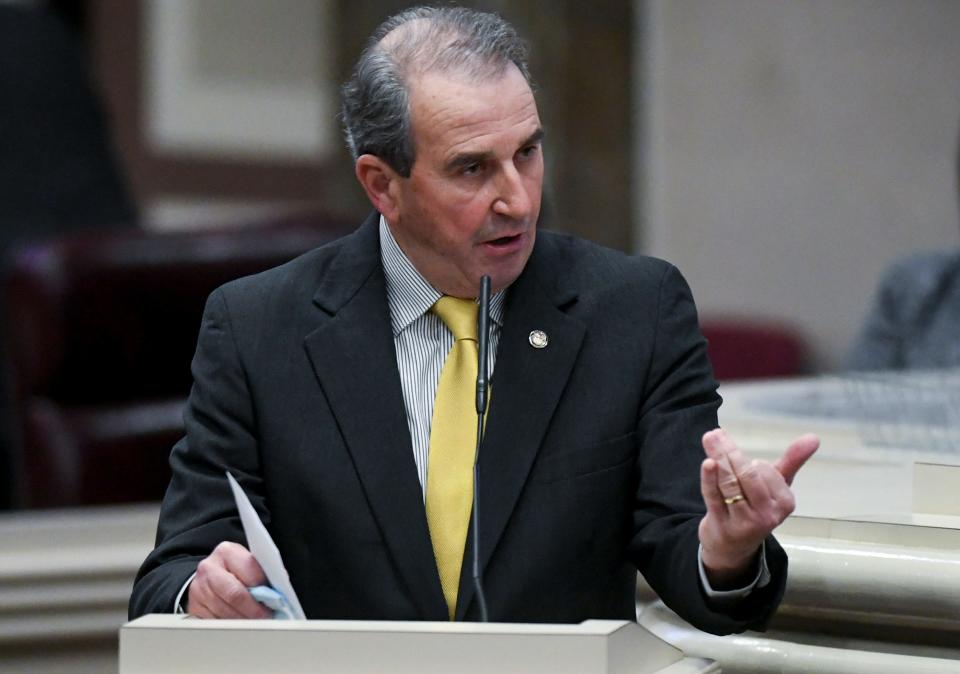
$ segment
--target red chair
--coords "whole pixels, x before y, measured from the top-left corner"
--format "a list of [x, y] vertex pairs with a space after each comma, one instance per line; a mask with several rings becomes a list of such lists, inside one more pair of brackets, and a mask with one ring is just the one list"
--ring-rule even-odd
[[790, 326], [779, 322], [754, 318], [743, 318], [725, 317], [721, 318], [708, 318], [701, 321], [701, 329], [708, 342], [708, 353], [714, 368], [715, 377], [720, 381], [794, 376], [804, 374], [807, 367], [807, 347], [805, 341], [798, 331]]
[[218, 284], [274, 266], [350, 231], [352, 227], [320, 217], [306, 217], [255, 228], [164, 234], [141, 231], [99, 231], [58, 237], [23, 247], [14, 254], [4, 287], [8, 317], [6, 367], [12, 390], [14, 432], [19, 439], [21, 505], [29, 507], [65, 506], [158, 500], [169, 479], [167, 459], [171, 447], [183, 432], [181, 414], [191, 383], [190, 365], [206, 297]]

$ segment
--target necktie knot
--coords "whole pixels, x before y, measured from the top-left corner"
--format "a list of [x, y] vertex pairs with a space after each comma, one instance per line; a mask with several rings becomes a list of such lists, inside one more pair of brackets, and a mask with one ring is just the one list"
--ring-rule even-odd
[[442, 296], [433, 306], [431, 310], [440, 318], [453, 334], [456, 341], [465, 339], [477, 341], [477, 328], [478, 304], [473, 300], [456, 298], [451, 296]]

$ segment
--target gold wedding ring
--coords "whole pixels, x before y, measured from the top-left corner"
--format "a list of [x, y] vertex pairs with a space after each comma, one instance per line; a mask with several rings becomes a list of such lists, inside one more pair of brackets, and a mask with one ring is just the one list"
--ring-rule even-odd
[[742, 494], [737, 494], [735, 495], [724, 499], [725, 504], [730, 505], [746, 500]]

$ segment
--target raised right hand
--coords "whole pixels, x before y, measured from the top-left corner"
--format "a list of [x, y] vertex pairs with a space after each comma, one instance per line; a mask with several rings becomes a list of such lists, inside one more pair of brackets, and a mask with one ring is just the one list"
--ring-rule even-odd
[[247, 588], [266, 583], [265, 574], [253, 555], [241, 545], [230, 542], [221, 542], [211, 554], [199, 563], [196, 575], [188, 587], [187, 613], [200, 618], [272, 618], [272, 611], [253, 599]]

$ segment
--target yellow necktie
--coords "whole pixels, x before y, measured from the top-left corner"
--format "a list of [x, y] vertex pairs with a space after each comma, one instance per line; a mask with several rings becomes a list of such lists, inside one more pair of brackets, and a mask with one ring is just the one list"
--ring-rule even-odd
[[475, 395], [478, 366], [477, 324], [478, 305], [473, 301], [444, 296], [432, 308], [454, 335], [455, 341], [445, 360], [438, 385], [433, 412], [429, 448], [426, 497], [426, 509], [429, 528], [444, 595], [451, 621], [455, 613], [462, 562], [473, 498], [473, 472], [477, 435], [477, 419]]

